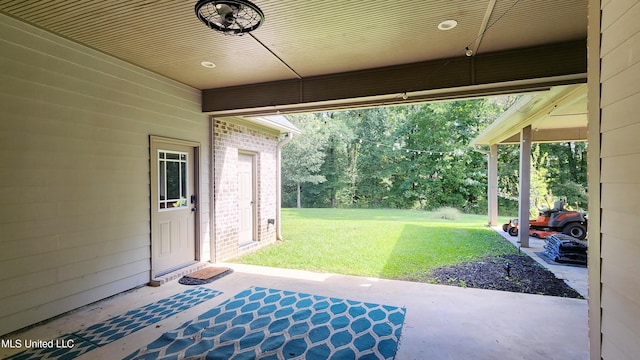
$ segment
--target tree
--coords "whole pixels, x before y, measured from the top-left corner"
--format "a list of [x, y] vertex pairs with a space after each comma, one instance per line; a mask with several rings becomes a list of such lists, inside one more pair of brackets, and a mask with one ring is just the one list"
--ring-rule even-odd
[[320, 174], [320, 169], [324, 162], [325, 154], [323, 151], [325, 140], [323, 135], [318, 129], [316, 120], [314, 114], [289, 119], [302, 130], [302, 134], [294, 137], [290, 143], [283, 147], [282, 152], [282, 174], [283, 184], [293, 184], [296, 188], [296, 207], [301, 208], [301, 190], [302, 184], [306, 183], [317, 184], [326, 181], [325, 175]]
[[[569, 142], [565, 143], [533, 144], [532, 151], [531, 184], [532, 216], [538, 212], [534, 208], [552, 208], [554, 202], [562, 198], [566, 200], [568, 207], [587, 208], [586, 179], [586, 142]], [[498, 180], [500, 193], [504, 197], [517, 199], [519, 192], [518, 186], [519, 166], [519, 145], [514, 145], [499, 146], [499, 176]]]
[[315, 185], [311, 190], [317, 194], [314, 203], [317, 206], [328, 207], [335, 207], [344, 201], [344, 194], [350, 182], [349, 161], [349, 145], [353, 138], [353, 131], [345, 117], [347, 112], [330, 112], [318, 114], [322, 133], [326, 140], [324, 148], [325, 160], [321, 168], [321, 173], [326, 177], [326, 181], [320, 184]]
[[499, 109], [496, 105], [487, 99], [477, 99], [473, 100], [442, 102], [422, 105], [408, 116], [406, 124], [400, 131], [403, 136], [399, 142], [399, 147], [405, 149], [402, 167], [406, 175], [403, 181], [396, 190], [408, 201], [407, 206], [429, 209], [445, 206], [450, 206], [469, 211], [477, 212], [478, 203], [485, 198], [486, 180], [485, 160], [483, 155], [467, 148], [469, 141], [478, 134], [481, 129], [497, 116]]
[[[486, 211], [486, 195], [487, 177], [485, 156], [469, 148], [468, 143], [512, 103], [515, 97], [504, 97], [441, 102], [288, 116], [291, 121], [303, 130], [303, 134], [295, 137], [292, 142], [283, 148], [283, 204], [287, 206], [334, 207], [380, 207], [433, 209], [445, 206], [452, 206], [467, 212], [481, 213]], [[548, 194], [566, 196], [570, 205], [586, 206], [586, 195], [580, 188], [586, 184], [586, 145], [582, 143], [563, 143], [559, 144], [536, 144], [534, 150], [532, 186], [535, 203], [539, 205], [549, 201]], [[499, 192], [502, 199], [501, 210], [507, 205], [517, 209], [517, 201], [504, 199], [517, 199], [518, 191], [519, 146], [499, 146]]]
[[585, 190], [587, 186], [587, 161], [586, 156], [587, 146], [587, 142], [563, 142], [565, 143], [540, 144], [541, 150], [548, 154], [548, 161], [546, 165], [548, 172], [547, 180], [550, 189], [555, 196], [566, 198], [567, 205], [579, 208], [587, 208], [587, 195]]
[[349, 153], [348, 170], [351, 193], [350, 199], [352, 205], [360, 207], [389, 207], [389, 202], [391, 178], [396, 169], [397, 157], [392, 149], [393, 141], [392, 135], [397, 127], [397, 107], [392, 108], [376, 108], [345, 112], [344, 115], [353, 131], [353, 136], [348, 145]]

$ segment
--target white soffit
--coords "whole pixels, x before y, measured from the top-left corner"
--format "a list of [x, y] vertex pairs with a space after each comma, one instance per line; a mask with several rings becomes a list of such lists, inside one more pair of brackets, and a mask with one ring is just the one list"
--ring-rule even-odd
[[565, 141], [586, 140], [587, 114], [587, 84], [556, 86], [547, 91], [527, 94], [521, 98], [471, 142], [471, 146], [513, 143], [518, 143], [520, 130], [530, 125], [534, 131], [534, 141], [538, 142], [553, 141]]

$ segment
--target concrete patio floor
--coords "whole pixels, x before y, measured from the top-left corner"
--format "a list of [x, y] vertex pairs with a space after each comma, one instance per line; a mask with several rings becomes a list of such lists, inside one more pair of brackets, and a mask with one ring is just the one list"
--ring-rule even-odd
[[[406, 315], [396, 359], [400, 360], [409, 359], [588, 359], [587, 301], [583, 300], [438, 285], [281, 269], [235, 264], [216, 264], [233, 268], [234, 273], [203, 286], [222, 291], [223, 294], [83, 355], [78, 359], [121, 359], [154, 340], [164, 332], [174, 329], [252, 285], [376, 303], [406, 307]], [[173, 280], [160, 287], [141, 287], [82, 308], [22, 332], [11, 334], [10, 339], [33, 339], [48, 340], [70, 333], [189, 288]], [[22, 351], [18, 349], [0, 348], [0, 358]]]

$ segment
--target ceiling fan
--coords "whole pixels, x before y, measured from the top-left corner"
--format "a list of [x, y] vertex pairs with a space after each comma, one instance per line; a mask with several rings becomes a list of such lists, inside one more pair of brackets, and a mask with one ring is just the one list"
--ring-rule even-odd
[[210, 28], [229, 35], [242, 35], [258, 28], [264, 21], [264, 14], [259, 7], [247, 0], [199, 0], [195, 6], [195, 11], [197, 18]]

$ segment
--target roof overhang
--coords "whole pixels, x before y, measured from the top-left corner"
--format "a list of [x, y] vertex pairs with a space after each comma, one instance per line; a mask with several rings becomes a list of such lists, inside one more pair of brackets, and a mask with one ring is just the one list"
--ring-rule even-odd
[[277, 115], [272, 116], [250, 117], [249, 120], [257, 124], [277, 130], [278, 130], [282, 133], [293, 133], [300, 134], [301, 130], [294, 125], [283, 116]]
[[587, 88], [585, 84], [552, 87], [550, 90], [526, 94], [521, 98], [478, 136], [471, 141], [471, 146], [502, 144], [518, 144], [520, 140], [520, 130], [528, 126], [532, 127], [533, 142], [587, 141]]
[[279, 115], [274, 115], [272, 116], [244, 117], [239, 116], [227, 117], [214, 117], [217, 119], [229, 121], [242, 122], [254, 125], [276, 131], [280, 133], [291, 133], [300, 134], [301, 130], [294, 125], [283, 116]]

